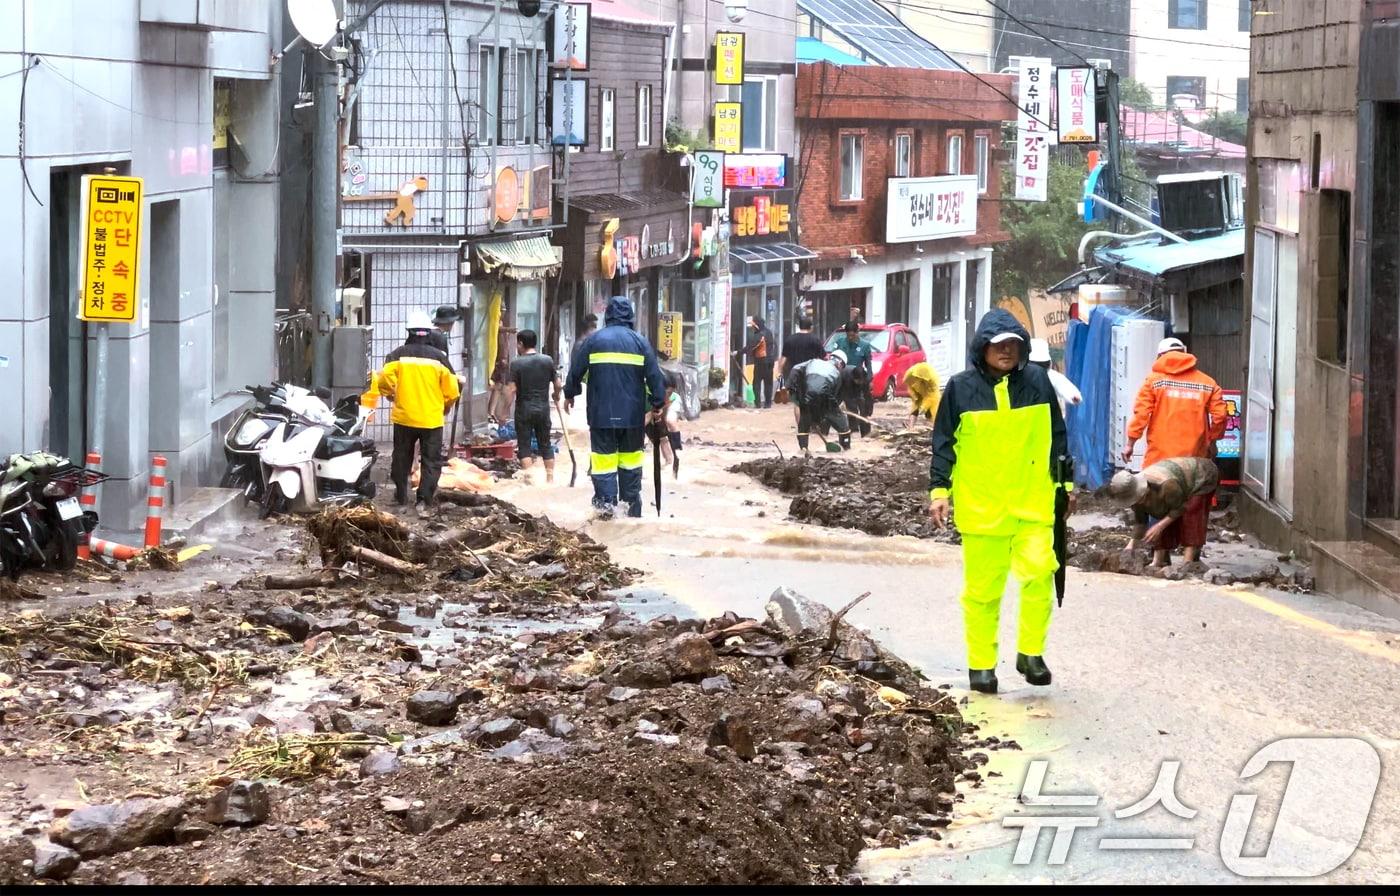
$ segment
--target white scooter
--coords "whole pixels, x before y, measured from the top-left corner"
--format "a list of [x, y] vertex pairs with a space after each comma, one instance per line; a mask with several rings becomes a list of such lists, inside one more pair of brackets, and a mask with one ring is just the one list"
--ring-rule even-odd
[[[277, 424], [259, 454], [265, 488], [260, 505], [260, 519], [276, 513], [314, 513], [326, 505], [343, 506], [366, 502], [374, 497], [376, 490], [371, 474], [378, 452], [373, 440], [359, 435], [341, 435], [337, 428], [337, 418], [324, 403], [314, 397], [297, 410], [288, 410], [288, 419]], [[369, 412], [361, 407], [358, 432]]]

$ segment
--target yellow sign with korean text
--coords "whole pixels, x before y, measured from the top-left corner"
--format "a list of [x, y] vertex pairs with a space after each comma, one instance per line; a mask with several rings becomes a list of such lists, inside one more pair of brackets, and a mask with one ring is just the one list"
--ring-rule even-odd
[[664, 312], [658, 315], [658, 329], [657, 352], [669, 359], [677, 359], [681, 356], [682, 346], [683, 315], [679, 312]]
[[135, 322], [138, 302], [138, 265], [140, 252], [143, 194], [143, 180], [138, 177], [120, 177], [86, 174], [82, 179], [82, 249], [82, 289], [80, 299], [79, 319], [93, 322]]
[[743, 33], [717, 32], [715, 40], [715, 85], [742, 85], [744, 81], [744, 37]]
[[742, 151], [743, 136], [742, 123], [742, 104], [738, 102], [715, 102], [714, 107], [713, 138], [714, 149], [724, 152], [738, 153]]

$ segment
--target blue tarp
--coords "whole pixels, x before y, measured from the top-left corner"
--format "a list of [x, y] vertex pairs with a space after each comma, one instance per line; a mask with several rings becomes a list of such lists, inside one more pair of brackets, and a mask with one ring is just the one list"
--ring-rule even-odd
[[1066, 347], [1066, 374], [1082, 393], [1082, 404], [1068, 408], [1066, 416], [1070, 454], [1075, 458], [1075, 482], [1095, 490], [1106, 485], [1114, 470], [1111, 448], [1113, 389], [1112, 364], [1112, 327], [1120, 321], [1141, 315], [1123, 309], [1103, 306], [1094, 309], [1088, 324], [1073, 319], [1069, 325]]

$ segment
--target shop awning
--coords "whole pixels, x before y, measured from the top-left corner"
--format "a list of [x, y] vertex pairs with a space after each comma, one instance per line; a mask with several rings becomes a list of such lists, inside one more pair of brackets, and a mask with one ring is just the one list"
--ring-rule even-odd
[[770, 243], [757, 245], [731, 246], [730, 257], [746, 264], [752, 264], [776, 261], [798, 261], [816, 259], [816, 253], [805, 247], [791, 243]]
[[480, 263], [487, 273], [498, 273], [503, 277], [518, 280], [542, 279], [557, 272], [561, 264], [561, 252], [544, 236], [533, 236], [528, 238], [478, 243], [476, 249]]

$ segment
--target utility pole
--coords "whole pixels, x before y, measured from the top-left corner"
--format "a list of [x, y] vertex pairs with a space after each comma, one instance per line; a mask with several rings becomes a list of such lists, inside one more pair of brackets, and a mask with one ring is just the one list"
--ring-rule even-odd
[[329, 387], [331, 378], [331, 330], [335, 323], [339, 216], [338, 191], [339, 158], [338, 143], [339, 95], [339, 65], [319, 49], [308, 52], [308, 59], [314, 72], [313, 87], [315, 117], [312, 141], [311, 204], [311, 302], [313, 333], [312, 387]]

